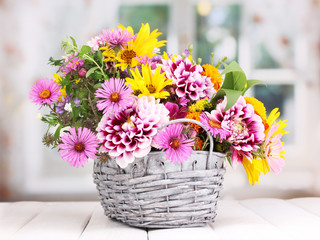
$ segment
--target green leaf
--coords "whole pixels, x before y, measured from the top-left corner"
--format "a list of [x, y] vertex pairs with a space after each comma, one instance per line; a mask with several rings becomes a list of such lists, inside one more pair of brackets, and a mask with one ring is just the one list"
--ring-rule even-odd
[[88, 53], [92, 50], [91, 49], [89, 46], [85, 45], [83, 45], [80, 51], [80, 55], [83, 55]]
[[74, 38], [70, 36], [71, 41], [72, 39], [73, 46], [77, 47], [77, 46], [76, 42]]
[[93, 86], [93, 87], [96, 91], [97, 89], [102, 87], [102, 83], [98, 83]]
[[252, 80], [247, 80], [247, 85], [245, 89], [243, 90], [242, 95], [244, 95], [248, 89], [255, 85], [260, 84], [262, 84], [266, 86], [266, 83], [262, 81], [258, 80], [250, 79]]
[[101, 72], [99, 71], [97, 71], [92, 74], [93, 79], [98, 80], [103, 79], [103, 76]]
[[103, 56], [101, 51], [98, 51], [97, 56], [99, 60], [99, 61], [101, 64], [102, 66], [103, 62]]
[[226, 95], [227, 99], [227, 104], [224, 110], [225, 111], [229, 110], [237, 101], [240, 96], [242, 95], [242, 91], [235, 90], [229, 89], [222, 89], [222, 91], [224, 91]]
[[97, 69], [99, 68], [97, 67], [93, 67], [89, 69], [86, 74], [86, 78], [87, 78]]
[[62, 125], [58, 125], [60, 126], [56, 129], [54, 136], [54, 140], [57, 140], [60, 136], [60, 132], [62, 128]]
[[244, 73], [243, 72], [235, 71], [237, 72], [232, 72], [234, 84], [234, 89], [237, 90], [241, 91], [245, 88], [247, 81], [247, 79]]
[[228, 65], [224, 63], [223, 63], [225, 67], [225, 68], [223, 72], [221, 72], [220, 76], [231, 72], [240, 72], [244, 73], [240, 66], [239, 66], [237, 62], [233, 61]]

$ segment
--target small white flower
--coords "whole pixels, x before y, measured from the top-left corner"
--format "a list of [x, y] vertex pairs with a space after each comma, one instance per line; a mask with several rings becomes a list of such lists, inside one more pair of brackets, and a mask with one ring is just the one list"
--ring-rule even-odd
[[71, 103], [66, 103], [64, 109], [65, 110], [68, 112], [72, 112], [72, 110]]
[[37, 119], [42, 120], [43, 117], [41, 113], [38, 113], [36, 116]]

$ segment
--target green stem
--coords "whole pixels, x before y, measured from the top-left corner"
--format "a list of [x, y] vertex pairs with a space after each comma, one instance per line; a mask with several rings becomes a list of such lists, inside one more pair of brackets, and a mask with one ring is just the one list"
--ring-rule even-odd
[[99, 69], [104, 77], [104, 79], [107, 79], [107, 77], [104, 72], [100, 65], [92, 58], [88, 55], [86, 54], [85, 54], [82, 56], [88, 60], [92, 61]]

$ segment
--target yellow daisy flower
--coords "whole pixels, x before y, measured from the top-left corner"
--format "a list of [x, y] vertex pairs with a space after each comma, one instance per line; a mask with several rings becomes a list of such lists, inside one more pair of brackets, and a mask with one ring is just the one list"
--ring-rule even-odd
[[133, 69], [135, 70], [130, 70], [133, 77], [134, 78], [126, 78], [127, 85], [131, 85], [131, 87], [134, 91], [138, 91], [142, 92], [138, 95], [138, 97], [145, 96], [153, 96], [156, 98], [166, 98], [170, 95], [169, 92], [163, 90], [165, 87], [172, 84], [171, 80], [170, 80], [165, 77], [165, 73], [161, 73], [161, 66], [158, 66], [153, 73], [150, 65], [142, 65], [142, 74], [141, 76], [139, 69], [137, 68]]
[[116, 55], [115, 51], [107, 46], [103, 47], [101, 47], [100, 50], [104, 50], [102, 54], [105, 58], [103, 61], [115, 61], [116, 59]]
[[165, 45], [165, 41], [158, 41], [157, 37], [163, 33], [158, 32], [158, 28], [150, 33], [150, 27], [148, 23], [143, 24], [135, 39], [128, 43], [128, 46], [125, 47], [125, 49], [121, 49], [118, 53], [116, 59], [118, 62], [115, 67], [120, 67], [123, 72], [128, 66], [133, 67], [140, 65], [138, 58], [139, 57], [147, 56], [151, 58], [157, 54], [153, 52], [155, 48], [159, 48]]
[[[265, 131], [265, 135], [267, 135], [270, 129], [270, 126], [272, 126], [272, 125], [280, 115], [280, 112], [277, 111], [280, 109], [276, 108], [274, 109], [273, 109], [266, 120], [267, 125], [268, 123], [269, 129], [268, 127]], [[271, 136], [278, 135], [276, 134], [281, 133], [283, 135], [289, 133], [288, 131], [284, 130], [284, 129], [287, 125], [286, 120], [282, 121], [281, 119], [280, 121], [275, 124], [277, 124], [279, 125], [277, 131]]]
[[[60, 97], [59, 95], [58, 99], [61, 103], [63, 101], [62, 98], [62, 97], [66, 97], [67, 96], [66, 91], [66, 87], [62, 88], [60, 90]], [[58, 74], [53, 74], [54, 80], [54, 81], [60, 85], [60, 83], [62, 80], [61, 76], [58, 75]]]
[[242, 163], [247, 174], [248, 178], [249, 184], [254, 185], [256, 182], [259, 183], [259, 177], [261, 173], [264, 173], [265, 174], [270, 171], [270, 169], [266, 160], [267, 159], [263, 159], [256, 157], [251, 160], [251, 161], [245, 157], [244, 156]]

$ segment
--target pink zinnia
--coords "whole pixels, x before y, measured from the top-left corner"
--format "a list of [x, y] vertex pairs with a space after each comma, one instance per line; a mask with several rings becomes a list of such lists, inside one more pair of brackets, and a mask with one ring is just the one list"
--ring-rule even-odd
[[30, 98], [35, 104], [39, 104], [42, 106], [41, 107], [46, 104], [50, 106], [53, 102], [57, 102], [60, 94], [60, 89], [61, 89], [60, 85], [55, 82], [54, 80], [50, 79], [50, 80], [46, 78], [47, 79], [42, 79], [36, 82], [33, 86], [30, 92]]
[[266, 155], [266, 159], [270, 168], [275, 174], [279, 174], [284, 166], [285, 165], [285, 161], [282, 156], [284, 149], [283, 145], [281, 141], [282, 134], [280, 133], [279, 133], [275, 135], [274, 134], [278, 129], [279, 127], [280, 126], [276, 124], [271, 127], [266, 137], [264, 146], [264, 150]]
[[59, 152], [62, 159], [68, 162], [72, 166], [77, 167], [80, 165], [83, 167], [88, 160], [88, 158], [95, 159], [97, 151], [98, 143], [99, 142], [97, 138], [93, 132], [87, 128], [78, 127], [78, 131], [74, 128], [69, 129], [70, 133], [66, 133], [59, 139], [63, 142], [57, 146], [60, 148]]
[[127, 107], [132, 105], [133, 100], [133, 96], [132, 94], [133, 90], [125, 84], [125, 80], [118, 78], [109, 78], [111, 79], [105, 81], [102, 85], [102, 88], [99, 88], [95, 93], [95, 97], [98, 98], [102, 98], [102, 100], [98, 100], [97, 102], [97, 106], [98, 110], [102, 111], [103, 109], [103, 114], [108, 113], [106, 112], [113, 113], [117, 113], [123, 109], [126, 109]]
[[211, 134], [213, 136], [221, 142], [227, 138], [230, 134], [229, 132], [223, 129], [222, 130], [221, 123], [223, 120], [223, 115], [221, 112], [213, 111], [211, 113], [205, 112], [201, 113], [200, 117], [200, 121], [206, 128]]
[[104, 29], [102, 32], [101, 37], [105, 42], [105, 44], [109, 45], [112, 48], [120, 48], [124, 49], [124, 45], [125, 46], [129, 45], [128, 41], [129, 42], [135, 39], [135, 35], [132, 34], [132, 32], [125, 30], [127, 29], [120, 30], [122, 29], [111, 29], [113, 30], [108, 29]]
[[189, 139], [182, 133], [183, 129], [183, 124], [174, 124], [169, 126], [158, 132], [154, 140], [156, 147], [165, 151], [166, 157], [169, 160], [174, 163], [181, 163], [187, 160], [190, 156], [193, 150], [192, 148], [194, 145], [194, 139]]

